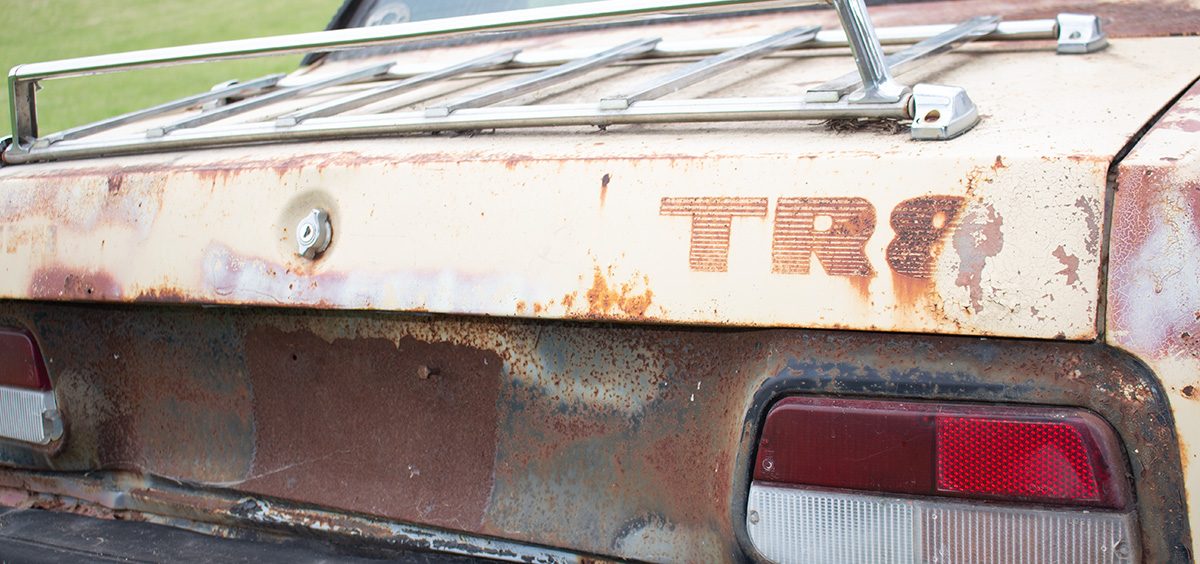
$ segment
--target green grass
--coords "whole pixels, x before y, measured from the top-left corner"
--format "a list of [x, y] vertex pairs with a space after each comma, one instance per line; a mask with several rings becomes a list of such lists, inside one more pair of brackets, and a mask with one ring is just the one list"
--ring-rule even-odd
[[[332, 17], [342, 0], [0, 0], [6, 30], [0, 37], [0, 67], [6, 72], [17, 64], [186, 44], [322, 30]], [[299, 56], [254, 59], [120, 73], [98, 76], [46, 81], [38, 95], [40, 132], [47, 133], [206, 90], [217, 83], [233, 78], [245, 79], [296, 68]], [[9, 134], [8, 92], [4, 84], [1, 137]]]

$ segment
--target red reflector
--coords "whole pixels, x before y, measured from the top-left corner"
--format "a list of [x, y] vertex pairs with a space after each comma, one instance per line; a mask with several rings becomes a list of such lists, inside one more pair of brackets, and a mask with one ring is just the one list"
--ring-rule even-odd
[[1029, 422], [960, 417], [939, 417], [937, 427], [937, 488], [946, 492], [1070, 500], [1098, 500], [1098, 487], [1086, 447], [1078, 429], [1066, 423]]
[[51, 390], [51, 385], [40, 352], [32, 336], [24, 332], [10, 329], [0, 329], [0, 386], [5, 386], [37, 390]]
[[1094, 414], [1078, 409], [940, 404], [934, 403], [796, 397], [780, 400], [770, 411], [763, 426], [752, 478], [757, 481], [889, 493], [1017, 500], [1125, 509], [1130, 497], [1120, 444], [1111, 428]]

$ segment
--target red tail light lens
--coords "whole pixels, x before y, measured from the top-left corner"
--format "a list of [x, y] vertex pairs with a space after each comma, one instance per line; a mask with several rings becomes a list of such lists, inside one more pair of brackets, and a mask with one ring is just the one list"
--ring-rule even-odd
[[51, 385], [39, 349], [31, 335], [20, 331], [8, 329], [0, 329], [0, 386], [6, 386], [34, 390], [51, 390]]
[[1109, 426], [1089, 411], [1059, 408], [982, 406], [821, 398], [786, 398], [775, 405], [764, 422], [753, 479], [776, 483], [915, 495], [935, 495], [1075, 505], [1121, 509], [1129, 505], [1130, 493], [1118, 440]]
[[940, 491], [1003, 497], [1040, 498], [1059, 500], [1099, 501], [1099, 489], [1090, 454], [1079, 428], [1064, 422], [1029, 422], [955, 416], [938, 416], [937, 421], [937, 486]]

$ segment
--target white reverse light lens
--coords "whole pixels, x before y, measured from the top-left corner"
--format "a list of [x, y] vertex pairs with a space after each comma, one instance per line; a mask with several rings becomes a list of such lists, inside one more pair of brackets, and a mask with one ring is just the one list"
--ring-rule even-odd
[[1008, 563], [1089, 564], [1138, 562], [1140, 554], [1134, 513], [1067, 509], [1050, 509], [928, 499], [916, 499], [790, 487], [771, 486], [756, 482], [751, 485], [747, 515], [747, 530], [756, 549], [769, 560], [783, 564], [854, 563]]
[[62, 436], [63, 431], [61, 418], [57, 409], [54, 393], [50, 391], [32, 390], [4, 386], [0, 386], [0, 438], [13, 439], [20, 441], [38, 444], [46, 444]]

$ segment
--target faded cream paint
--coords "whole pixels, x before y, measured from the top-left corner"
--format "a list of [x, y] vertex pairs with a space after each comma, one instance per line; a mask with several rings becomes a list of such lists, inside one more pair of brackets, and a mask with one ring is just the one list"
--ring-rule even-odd
[[[680, 323], [838, 328], [1078, 339], [1095, 337], [1103, 199], [1108, 161], [1157, 108], [1200, 72], [1200, 61], [1174, 55], [1200, 45], [1200, 38], [1122, 39], [1105, 52], [1083, 57], [1056, 56], [1048, 43], [980, 45], [930, 64], [907, 78], [966, 86], [986, 117], [978, 128], [954, 142], [930, 143], [877, 132], [836, 133], [809, 123], [623, 127], [601, 132], [582, 128], [264, 146], [0, 168], [5, 259], [0, 264], [0, 297], [126, 301], [141, 299], [560, 318], [647, 320]], [[772, 273], [773, 222], [780, 198], [861, 197], [875, 207], [876, 223], [864, 251], [875, 272], [871, 277], [829, 276], [816, 264], [808, 275]], [[926, 282], [895, 275], [887, 263], [891, 211], [904, 200], [931, 195], [963, 197], [966, 202]], [[690, 218], [661, 214], [662, 199], [679, 197], [766, 198], [767, 215], [732, 219], [727, 272], [696, 272], [689, 267]], [[803, 85], [841, 74], [850, 60], [825, 53], [763, 61], [691, 91], [692, 95], [729, 96], [799, 93]], [[335, 243], [315, 264], [295, 256], [291, 230], [304, 211], [318, 205], [331, 210]], [[593, 83], [553, 93], [558, 100], [589, 99], [667, 68], [615, 69], [616, 82]]]
[[1107, 341], [1140, 357], [1159, 377], [1172, 405], [1183, 461], [1190, 519], [1193, 526], [1193, 555], [1200, 549], [1196, 526], [1200, 521], [1200, 263], [1196, 262], [1200, 252], [1200, 84], [1194, 85], [1122, 161], [1114, 205], [1108, 295], [1109, 307]]

